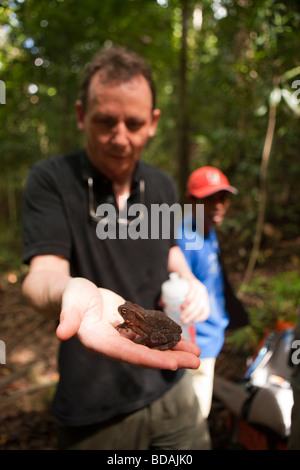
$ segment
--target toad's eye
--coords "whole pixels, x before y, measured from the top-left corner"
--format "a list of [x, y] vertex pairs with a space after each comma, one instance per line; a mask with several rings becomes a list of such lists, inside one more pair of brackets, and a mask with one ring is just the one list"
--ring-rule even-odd
[[126, 309], [124, 307], [122, 310], [123, 315], [124, 314], [126, 314]]

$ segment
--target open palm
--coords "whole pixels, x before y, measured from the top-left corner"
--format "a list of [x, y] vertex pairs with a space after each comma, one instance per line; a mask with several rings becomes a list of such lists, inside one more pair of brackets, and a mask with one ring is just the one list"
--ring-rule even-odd
[[61, 340], [67, 340], [76, 334], [85, 347], [95, 353], [103, 354], [109, 358], [145, 367], [174, 370], [181, 368], [198, 368], [200, 363], [199, 359], [200, 351], [196, 345], [183, 339], [171, 350], [165, 351], [154, 350], [142, 345], [137, 344], [122, 334], [122, 329], [118, 331], [115, 326], [124, 321], [118, 312], [118, 306], [123, 303], [125, 299], [111, 291], [97, 287], [88, 280], [81, 278], [74, 278], [68, 284], [63, 296], [60, 323], [57, 329], [57, 337]]

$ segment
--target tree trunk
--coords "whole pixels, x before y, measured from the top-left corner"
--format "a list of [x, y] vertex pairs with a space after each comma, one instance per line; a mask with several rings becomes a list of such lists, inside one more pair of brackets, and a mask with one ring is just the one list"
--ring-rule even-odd
[[178, 182], [180, 199], [183, 201], [186, 182], [189, 174], [190, 166], [189, 143], [189, 135], [188, 137], [189, 129], [188, 109], [187, 94], [187, 36], [188, 26], [189, 4], [188, 0], [181, 0], [182, 10], [182, 29], [181, 44], [179, 68], [179, 77], [178, 122], [178, 142], [177, 149], [178, 153], [177, 157], [178, 167]]
[[[242, 284], [243, 285], [247, 285], [250, 281], [252, 277], [259, 253], [265, 216], [267, 197], [267, 186], [266, 184], [267, 172], [274, 135], [276, 122], [276, 114], [277, 102], [270, 102], [268, 123], [260, 168], [260, 184], [259, 205], [253, 246], [244, 278]], [[277, 85], [277, 78], [274, 79], [274, 84]]]

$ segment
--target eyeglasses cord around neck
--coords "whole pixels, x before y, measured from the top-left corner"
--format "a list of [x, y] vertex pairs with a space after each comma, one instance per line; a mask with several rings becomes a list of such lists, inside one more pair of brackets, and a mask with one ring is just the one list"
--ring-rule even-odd
[[[94, 182], [92, 177], [88, 177], [88, 188], [89, 210], [89, 214], [92, 219], [97, 222], [101, 221], [106, 217], [98, 215], [95, 210], [94, 195]], [[145, 185], [144, 180], [139, 180], [139, 204], [141, 208], [138, 218], [133, 219], [136, 221], [142, 220], [144, 217], [143, 206], [144, 208]], [[128, 214], [126, 218], [122, 217], [117, 217], [117, 222], [120, 224], [128, 224], [132, 221], [128, 219]]]

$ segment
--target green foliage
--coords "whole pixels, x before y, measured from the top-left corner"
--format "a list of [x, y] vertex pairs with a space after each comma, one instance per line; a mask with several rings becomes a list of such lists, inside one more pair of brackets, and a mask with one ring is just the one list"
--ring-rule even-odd
[[[6, 104], [0, 106], [0, 217], [9, 233], [13, 233], [14, 226], [20, 223], [22, 193], [29, 167], [39, 159], [73, 149], [82, 144], [82, 137], [76, 127], [74, 104], [78, 94], [78, 88], [85, 65], [100, 47], [112, 44], [122, 44], [144, 55], [152, 67], [158, 90], [158, 104], [163, 112], [156, 137], [146, 150], [144, 158], [174, 175], [177, 175], [178, 122], [182, 110], [178, 108], [180, 54], [182, 35], [182, 0], [157, 1], [153, 0], [87, 0], [83, 3], [72, 0], [1, 0], [0, 5], [0, 79], [6, 84]], [[188, 153], [185, 157], [188, 171], [205, 164], [217, 165], [228, 175], [232, 183], [239, 188], [239, 197], [235, 199], [232, 224], [234, 235], [233, 243], [240, 244], [248, 251], [251, 246], [258, 204], [257, 195], [259, 168], [266, 129], [269, 98], [273, 87], [274, 76], [279, 76], [279, 89], [292, 94], [292, 82], [300, 78], [299, 39], [300, 7], [296, 0], [281, 1], [277, 0], [244, 1], [189, 0], [187, 70]], [[277, 112], [277, 121], [268, 180], [268, 200], [266, 221], [281, 230], [283, 238], [291, 238], [298, 234], [300, 208], [299, 187], [299, 116], [282, 96]], [[202, 16], [202, 24], [194, 22], [196, 9]], [[17, 253], [21, 251], [18, 238], [16, 244]]]
[[234, 332], [226, 339], [232, 346], [234, 351], [241, 351], [248, 354], [255, 352], [258, 344], [267, 329], [273, 329], [277, 321], [290, 322], [296, 325], [300, 300], [300, 273], [297, 271], [287, 271], [278, 274], [271, 278], [264, 276], [256, 276], [248, 286], [243, 286], [241, 289], [245, 303], [249, 305], [249, 316], [250, 320], [249, 325]]

